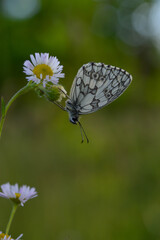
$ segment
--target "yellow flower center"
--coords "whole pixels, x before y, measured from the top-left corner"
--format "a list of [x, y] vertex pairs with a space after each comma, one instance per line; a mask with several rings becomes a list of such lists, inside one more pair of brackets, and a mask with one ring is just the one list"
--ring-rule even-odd
[[9, 235], [2, 233], [0, 235], [0, 239], [4, 239], [5, 235], [8, 239]]
[[20, 193], [15, 193], [16, 198], [10, 198], [14, 203], [18, 204], [22, 203], [21, 202], [19, 199], [21, 195]]
[[17, 199], [18, 198], [22, 195], [19, 193], [15, 193]]
[[51, 67], [45, 64], [40, 64], [36, 66], [35, 66], [33, 70], [33, 72], [36, 76], [36, 77], [40, 79], [40, 75], [42, 74], [42, 79], [45, 79], [47, 75], [52, 76], [53, 74], [53, 72], [51, 68], [49, 68]]

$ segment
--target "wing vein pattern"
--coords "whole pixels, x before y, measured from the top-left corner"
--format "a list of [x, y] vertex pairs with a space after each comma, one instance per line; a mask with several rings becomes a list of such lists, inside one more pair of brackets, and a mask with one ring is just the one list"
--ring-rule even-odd
[[79, 115], [92, 113], [105, 106], [109, 104], [119, 97], [128, 87], [132, 80], [132, 76], [126, 71], [120, 68], [109, 65], [106, 65], [102, 63], [87, 63], [82, 66], [79, 70], [73, 82], [70, 93], [70, 97], [79, 114]]

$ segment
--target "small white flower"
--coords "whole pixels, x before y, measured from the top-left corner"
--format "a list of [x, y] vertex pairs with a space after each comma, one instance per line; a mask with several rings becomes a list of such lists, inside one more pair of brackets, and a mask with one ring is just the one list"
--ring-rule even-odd
[[18, 240], [24, 235], [22, 234], [17, 238], [16, 239], [10, 238], [12, 237], [8, 235], [3, 233], [4, 232], [0, 231], [0, 240]]
[[35, 53], [35, 57], [32, 55], [30, 55], [31, 61], [27, 60], [24, 62], [24, 66], [23, 67], [24, 71], [23, 72], [27, 75], [29, 75], [25, 78], [29, 81], [32, 81], [38, 84], [41, 83], [43, 83], [44, 88], [46, 85], [46, 83], [50, 82], [54, 84], [57, 84], [59, 80], [59, 78], [64, 78], [64, 73], [62, 73], [63, 67], [62, 65], [59, 65], [60, 63], [57, 58], [57, 57], [50, 56], [50, 58], [48, 53], [44, 53], [38, 54], [40, 53]]
[[24, 185], [20, 187], [17, 185], [19, 184], [11, 185], [8, 183], [1, 185], [2, 192], [0, 192], [0, 197], [6, 198], [11, 200], [15, 203], [20, 204], [21, 206], [25, 205], [23, 204], [30, 199], [31, 199], [38, 196], [36, 191], [35, 188], [31, 188], [28, 186]]

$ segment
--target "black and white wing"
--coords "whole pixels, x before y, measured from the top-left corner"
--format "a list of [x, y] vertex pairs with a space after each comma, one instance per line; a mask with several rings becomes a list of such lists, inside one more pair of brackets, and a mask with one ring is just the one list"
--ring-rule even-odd
[[102, 63], [87, 63], [82, 66], [79, 70], [73, 82], [70, 93], [70, 97], [73, 103], [78, 111], [79, 115], [92, 113], [105, 106], [109, 104], [119, 97], [128, 87], [132, 80], [132, 76], [126, 71], [122, 69], [110, 65], [106, 65]]

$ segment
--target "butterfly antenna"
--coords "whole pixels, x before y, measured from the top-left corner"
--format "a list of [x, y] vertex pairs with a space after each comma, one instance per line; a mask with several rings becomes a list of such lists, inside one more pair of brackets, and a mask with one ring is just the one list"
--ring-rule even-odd
[[82, 127], [79, 121], [78, 121], [80, 128], [81, 135], [82, 139], [81, 143], [85, 142], [84, 141], [83, 133], [82, 130], [83, 132]]
[[88, 144], [89, 142], [89, 140], [84, 130], [84, 129], [79, 121], [78, 120], [79, 127], [80, 125], [80, 129], [82, 140], [81, 144], [82, 143], [83, 143], [84, 141], [83, 132], [86, 138]]

